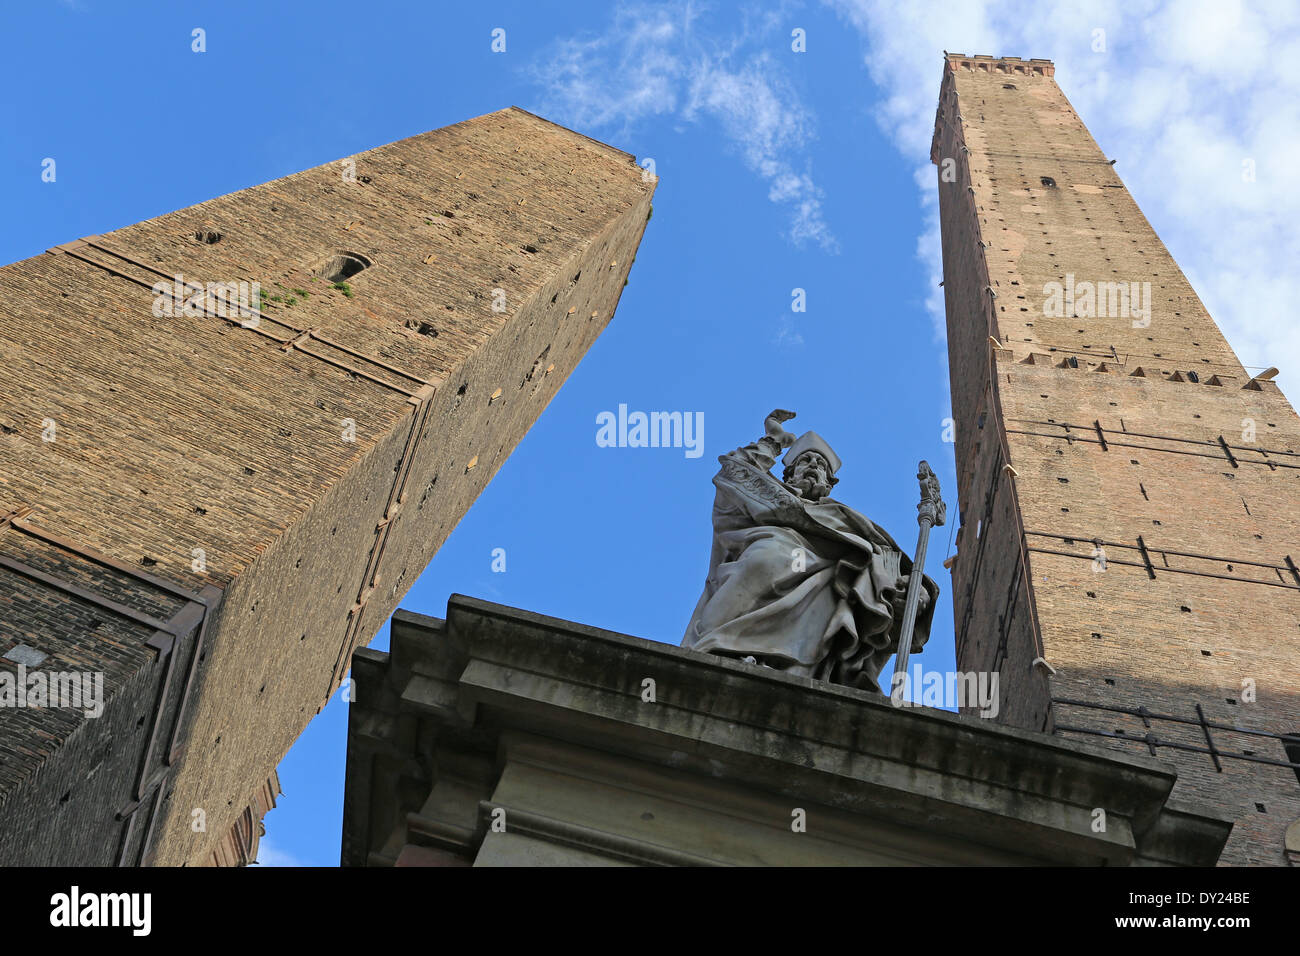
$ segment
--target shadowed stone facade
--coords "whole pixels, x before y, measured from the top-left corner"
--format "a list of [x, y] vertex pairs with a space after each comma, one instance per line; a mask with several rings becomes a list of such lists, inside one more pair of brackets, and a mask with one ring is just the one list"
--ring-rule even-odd
[[[0, 269], [0, 629], [0, 654], [22, 643], [47, 656], [44, 668], [104, 672], [107, 706], [98, 720], [65, 710], [0, 708], [0, 863], [203, 863], [236, 861], [250, 846], [248, 813], [274, 802], [274, 766], [342, 680], [354, 649], [366, 644], [612, 316], [649, 215], [653, 188], [631, 156], [513, 108], [440, 129], [50, 251]], [[179, 274], [197, 284], [259, 282], [263, 306], [255, 321], [226, 315], [214, 300], [159, 309], [160, 288]]]
[[[949, 356], [962, 525], [952, 569], [958, 669], [1001, 673], [1001, 721], [1135, 754], [1152, 754], [1178, 767], [1178, 796], [1236, 819], [1223, 861], [1229, 864], [1285, 864], [1286, 829], [1300, 818], [1300, 744], [1283, 738], [1300, 730], [1300, 419], [1277, 387], [1246, 370], [1056, 83], [1047, 60], [947, 55], [931, 154], [938, 169]], [[1098, 294], [1054, 297], [1085, 282]], [[1118, 293], [1135, 291], [1145, 300], [1126, 309]]]

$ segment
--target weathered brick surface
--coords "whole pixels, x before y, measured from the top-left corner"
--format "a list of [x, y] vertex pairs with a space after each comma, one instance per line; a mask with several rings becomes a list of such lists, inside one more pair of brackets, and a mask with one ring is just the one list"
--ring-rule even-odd
[[[102, 674], [104, 713], [92, 720], [85, 715], [92, 702], [83, 698], [70, 708], [50, 699], [40, 708], [8, 701], [0, 710], [0, 866], [39, 862], [68, 865], [115, 865], [120, 859], [137, 863], [158, 787], [147, 785], [164, 762], [179, 713], [180, 695], [192, 656], [196, 615], [169, 651], [146, 646], [156, 633], [147, 621], [176, 622], [188, 602], [131, 573], [107, 567], [22, 530], [26, 523], [0, 531], [0, 610], [6, 650], [17, 642], [49, 654], [48, 660], [32, 671], [68, 689], [67, 676]], [[23, 673], [14, 662], [0, 659], [0, 674], [15, 680]], [[84, 595], [115, 603], [128, 614], [116, 613]], [[51, 579], [73, 586], [80, 594], [61, 589]]]
[[[1300, 556], [1300, 418], [1271, 382], [1253, 381], [1052, 78], [1050, 62], [951, 55], [946, 59], [932, 157], [939, 166], [946, 300], [962, 526], [953, 578], [960, 668], [1001, 671], [1002, 720], [1132, 752], [1151, 751], [1179, 768], [1178, 795], [1238, 817], [1222, 862], [1282, 864], [1284, 829], [1300, 816], [1300, 786], [1295, 769], [1241, 758], [1289, 760], [1278, 734], [1300, 732], [1300, 577], [1288, 563]], [[1076, 281], [1151, 283], [1150, 324], [1122, 315], [1048, 315], [1047, 283], [1065, 283], [1069, 273]], [[1228, 729], [1210, 729], [1217, 767], [1199, 715]], [[1142, 708], [1184, 723], [1122, 712]]]
[[[210, 622], [184, 758], [167, 787], [156, 825], [155, 858], [164, 865], [208, 861], [274, 772], [275, 765], [336, 685], [353, 645], [366, 644], [613, 314], [648, 217], [653, 188], [630, 156], [512, 108], [354, 156], [357, 181], [347, 182], [335, 162], [92, 239], [133, 262], [84, 246], [0, 268], [0, 514], [28, 505], [41, 525], [128, 564], [137, 564], [191, 591], [215, 585], [225, 596]], [[154, 317], [152, 290], [80, 259], [79, 254], [148, 283], [179, 273], [196, 282], [259, 281], [266, 306], [258, 332], [212, 315]], [[313, 279], [312, 268], [340, 251], [363, 256], [373, 265], [348, 280], [351, 296]], [[46, 629], [46, 644], [94, 648], [98, 640], [69, 614]], [[1, 602], [4, 648], [31, 628]], [[57, 422], [57, 442], [40, 440], [45, 418]], [[206, 831], [189, 826], [193, 808], [206, 810]], [[205, 550], [206, 571], [193, 571], [194, 548]], [[355, 422], [356, 442], [342, 441], [347, 419]], [[216, 244], [196, 240], [199, 230], [221, 233]]]

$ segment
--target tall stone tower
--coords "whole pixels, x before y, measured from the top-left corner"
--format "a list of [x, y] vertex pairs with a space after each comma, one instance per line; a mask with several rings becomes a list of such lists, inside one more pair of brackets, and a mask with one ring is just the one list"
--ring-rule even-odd
[[[260, 815], [275, 800], [275, 765], [345, 676], [353, 650], [368, 642], [612, 316], [649, 215], [653, 188], [631, 156], [513, 108], [388, 145], [106, 234], [82, 239], [0, 269], [0, 701], [0, 856], [0, 864], [239, 863], [255, 846]], [[103, 713], [68, 703], [81, 675], [102, 675]]]
[[962, 526], [953, 571], [958, 668], [1001, 672], [1001, 718], [1015, 725], [1161, 758], [1179, 769], [1175, 797], [1224, 810], [1237, 820], [1222, 862], [1280, 864], [1288, 860], [1286, 829], [1300, 819], [1300, 737], [1300, 675], [1300, 419], [1273, 382], [1247, 372], [1053, 79], [1050, 61], [947, 55], [931, 153], [939, 174], [948, 342]]

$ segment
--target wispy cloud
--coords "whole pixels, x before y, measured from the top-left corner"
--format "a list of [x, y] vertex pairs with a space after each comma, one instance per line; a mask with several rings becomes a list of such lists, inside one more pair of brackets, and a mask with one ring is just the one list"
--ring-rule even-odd
[[[1250, 4], [1221, 0], [1044, 3], [1032, 2], [943, 4], [910, 0], [827, 0], [863, 36], [864, 66], [884, 95], [876, 119], [905, 155], [915, 158], [926, 216], [918, 252], [930, 268], [934, 290], [940, 278], [936, 178], [927, 156], [942, 67], [941, 51], [1051, 58], [1055, 63], [1057, 80], [1141, 206], [1246, 365], [1279, 365], [1282, 386], [1294, 396], [1300, 389], [1300, 325], [1290, 317], [1300, 289], [1300, 230], [1300, 191], [1294, 188], [1291, 159], [1300, 152], [1300, 74], [1292, 68], [1300, 58], [1300, 8], [1281, 2]], [[943, 296], [932, 293], [928, 305], [942, 336]], [[1254, 161], [1255, 181], [1242, 178], [1245, 160]], [[1098, 31], [1104, 31], [1104, 49], [1097, 48]]]
[[759, 42], [777, 31], [777, 19], [770, 14], [747, 18], [740, 29], [703, 30], [700, 10], [686, 2], [617, 6], [603, 32], [565, 39], [544, 53], [532, 76], [543, 87], [542, 108], [548, 117], [582, 130], [626, 139], [644, 122], [660, 117], [716, 127], [748, 168], [766, 182], [768, 199], [791, 209], [790, 239], [798, 245], [812, 242], [831, 252], [838, 248], [823, 216], [822, 193], [813, 180], [808, 146], [815, 137], [813, 112], [804, 104], [782, 65]]
[[774, 340], [775, 344], [783, 346], [794, 347], [803, 346], [804, 340], [792, 316], [784, 316], [778, 320], [777, 332]]
[[301, 867], [306, 865], [288, 853], [281, 851], [266, 839], [262, 839], [258, 845], [257, 865], [264, 867]]

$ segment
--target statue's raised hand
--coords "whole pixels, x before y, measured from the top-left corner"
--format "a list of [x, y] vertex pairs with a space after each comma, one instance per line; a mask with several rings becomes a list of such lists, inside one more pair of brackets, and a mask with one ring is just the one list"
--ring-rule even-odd
[[794, 443], [796, 436], [786, 431], [780, 424], [796, 417], [796, 412], [782, 409], [776, 409], [765, 419], [765, 428], [767, 436], [778, 443], [782, 449], [790, 447]]

